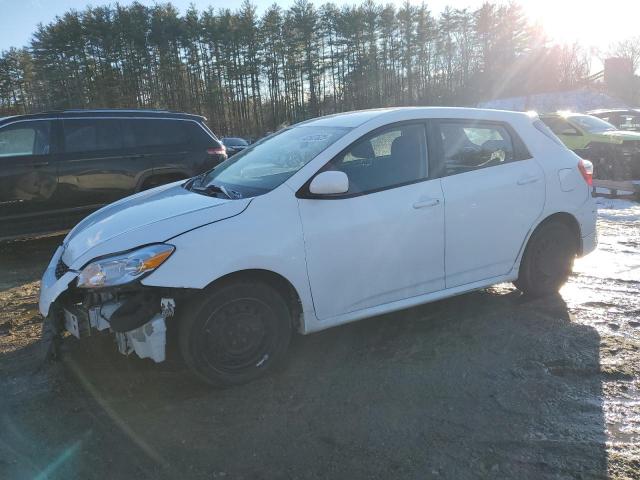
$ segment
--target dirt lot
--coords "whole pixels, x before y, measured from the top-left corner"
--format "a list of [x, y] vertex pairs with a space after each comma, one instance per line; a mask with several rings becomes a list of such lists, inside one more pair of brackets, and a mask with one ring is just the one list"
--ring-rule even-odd
[[37, 362], [40, 317], [37, 312], [38, 278], [61, 237], [0, 245], [0, 479], [29, 478], [203, 478], [426, 478], [613, 479], [640, 478], [640, 205], [606, 200], [600, 206], [600, 245], [598, 251], [576, 263], [576, 273], [559, 296], [529, 302], [508, 284], [395, 314], [375, 318], [294, 340], [287, 364], [271, 376], [246, 386], [212, 391], [191, 378], [175, 351], [164, 365], [118, 355], [110, 337], [94, 337], [84, 342], [66, 341], [64, 361], [46, 365]]

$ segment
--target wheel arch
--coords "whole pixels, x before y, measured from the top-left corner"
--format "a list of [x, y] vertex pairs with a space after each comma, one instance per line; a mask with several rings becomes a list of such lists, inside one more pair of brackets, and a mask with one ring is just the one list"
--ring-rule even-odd
[[582, 251], [582, 241], [580, 225], [577, 219], [573, 214], [563, 211], [559, 211], [550, 214], [537, 223], [535, 227], [531, 229], [522, 247], [518, 260], [518, 270], [519, 268], [523, 257], [531, 238], [535, 232], [545, 225], [551, 222], [557, 221], [562, 223], [569, 227], [573, 234], [576, 244], [578, 255], [581, 255]]
[[226, 274], [214, 280], [207, 285], [204, 289], [216, 288], [233, 283], [245, 280], [262, 282], [276, 290], [283, 298], [287, 303], [290, 309], [293, 329], [299, 330], [303, 322], [303, 311], [301, 298], [299, 293], [291, 281], [282, 275], [271, 270], [265, 269], [245, 269]]

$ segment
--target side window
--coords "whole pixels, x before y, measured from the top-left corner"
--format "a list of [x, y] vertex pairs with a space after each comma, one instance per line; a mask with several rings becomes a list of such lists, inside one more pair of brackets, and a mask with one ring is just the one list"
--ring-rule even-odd
[[49, 121], [30, 121], [28, 122], [21, 122], [10, 125], [0, 130], [0, 157], [17, 156], [46, 155], [50, 153], [50, 134], [51, 126]]
[[122, 121], [127, 146], [144, 147], [160, 147], [184, 145], [189, 143], [189, 137], [186, 122], [174, 120], [154, 119], [132, 119]]
[[423, 124], [404, 124], [386, 128], [373, 134], [368, 135], [357, 141], [343, 153], [336, 157], [326, 166], [324, 170], [336, 170], [345, 172], [349, 178], [349, 194], [368, 193], [418, 181], [428, 178], [426, 132]]
[[561, 118], [553, 117], [548, 117], [541, 120], [557, 135], [571, 135], [576, 136], [581, 135], [579, 131], [565, 120]]
[[452, 175], [465, 172], [499, 165], [513, 161], [516, 157], [512, 140], [510, 135], [505, 126], [467, 121], [441, 121], [439, 125], [439, 133], [442, 144], [443, 164], [444, 175]]
[[64, 121], [64, 137], [65, 151], [69, 153], [85, 153], [98, 151], [115, 150], [122, 148], [122, 136], [119, 121], [108, 119], [103, 120], [89, 119], [73, 119]]

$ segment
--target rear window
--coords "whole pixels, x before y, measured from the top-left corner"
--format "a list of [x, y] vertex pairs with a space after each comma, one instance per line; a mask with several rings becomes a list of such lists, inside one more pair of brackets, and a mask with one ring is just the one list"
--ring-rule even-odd
[[189, 122], [185, 122], [189, 133], [189, 141], [192, 146], [197, 147], [214, 145], [219, 148], [222, 144], [208, 128], [204, 123]]
[[245, 140], [241, 138], [230, 138], [228, 137], [223, 139], [223, 143], [227, 146], [247, 146], [248, 144], [249, 143]]
[[99, 151], [119, 149], [122, 148], [122, 133], [119, 121], [114, 119], [107, 119], [103, 120], [95, 119], [72, 119], [64, 121], [64, 138], [65, 150], [70, 153]]
[[147, 119], [132, 119], [130, 120], [122, 120], [123, 128], [127, 146], [143, 147], [155, 147], [184, 145], [189, 143], [189, 137], [187, 124], [191, 122], [175, 120]]
[[442, 143], [444, 175], [451, 175], [499, 165], [522, 159], [516, 152], [511, 136], [507, 129], [503, 125], [469, 121], [443, 121], [439, 123], [440, 138]]

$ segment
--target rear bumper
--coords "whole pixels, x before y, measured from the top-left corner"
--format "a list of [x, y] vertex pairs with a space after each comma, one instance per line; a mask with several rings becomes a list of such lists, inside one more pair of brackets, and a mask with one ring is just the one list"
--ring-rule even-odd
[[598, 244], [597, 231], [594, 232], [581, 238], [581, 246], [580, 257], [588, 254], [595, 250]]
[[580, 232], [581, 242], [580, 256], [586, 255], [595, 249], [597, 245], [597, 232], [596, 228], [597, 222], [597, 206], [594, 198], [589, 194], [588, 198], [575, 212], [575, 217], [578, 222]]

